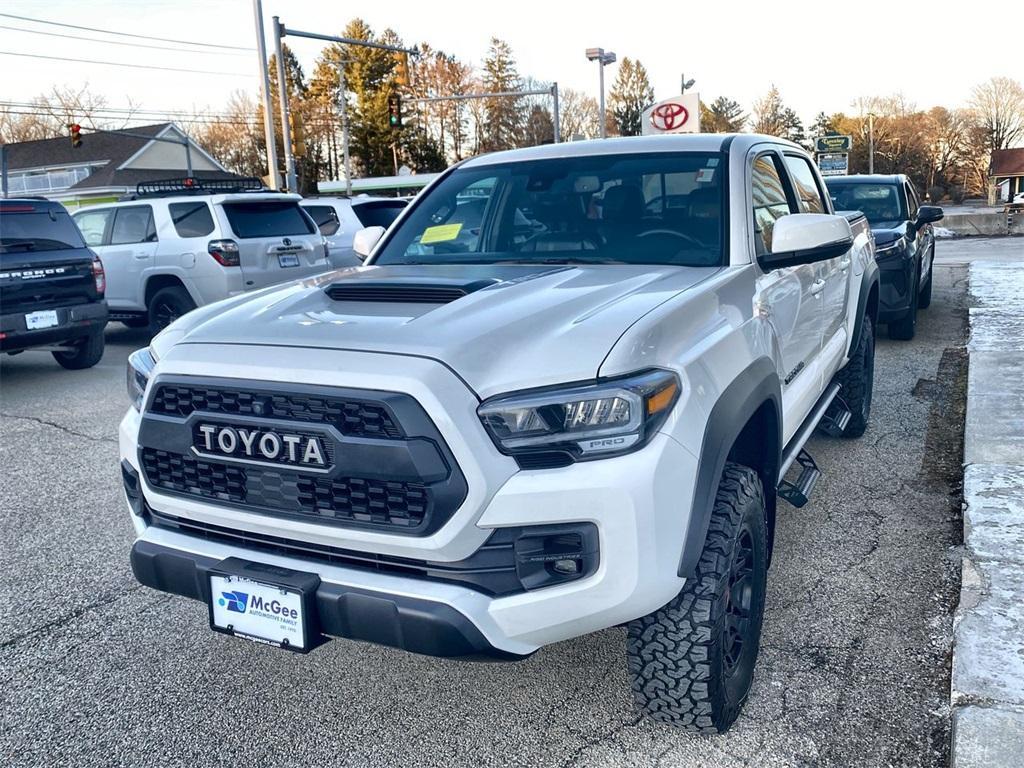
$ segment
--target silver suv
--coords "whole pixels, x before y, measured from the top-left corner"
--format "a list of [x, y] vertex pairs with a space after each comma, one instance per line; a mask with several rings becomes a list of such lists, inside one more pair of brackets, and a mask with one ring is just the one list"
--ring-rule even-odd
[[140, 184], [138, 193], [118, 203], [87, 208], [73, 215], [87, 243], [102, 259], [107, 276], [107, 299], [112, 318], [132, 327], [149, 326], [154, 334], [194, 308], [241, 293], [329, 270], [327, 243], [310, 217], [299, 207], [300, 196], [263, 191], [260, 184], [187, 180]]

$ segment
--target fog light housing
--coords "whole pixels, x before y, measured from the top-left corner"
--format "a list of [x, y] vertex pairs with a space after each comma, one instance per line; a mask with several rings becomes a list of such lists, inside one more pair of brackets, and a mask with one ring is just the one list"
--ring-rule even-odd
[[537, 526], [525, 528], [515, 542], [516, 568], [518, 578], [525, 589], [530, 590], [584, 578], [596, 572], [599, 562], [599, 539], [597, 527], [592, 523], [578, 523]]

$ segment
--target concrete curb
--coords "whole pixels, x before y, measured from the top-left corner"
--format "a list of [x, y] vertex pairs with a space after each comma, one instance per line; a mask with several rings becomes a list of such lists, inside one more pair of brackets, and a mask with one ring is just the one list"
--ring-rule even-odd
[[970, 266], [971, 297], [968, 388], [964, 448], [964, 541], [961, 598], [955, 617], [951, 696], [953, 710], [952, 757], [953, 768], [1018, 768], [1024, 764], [1024, 264], [977, 261]]

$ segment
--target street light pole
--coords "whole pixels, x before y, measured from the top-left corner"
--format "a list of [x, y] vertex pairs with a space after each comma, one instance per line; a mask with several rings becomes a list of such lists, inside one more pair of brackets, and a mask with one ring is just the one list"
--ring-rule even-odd
[[607, 137], [607, 132], [605, 108], [604, 66], [616, 62], [616, 54], [613, 52], [607, 52], [602, 48], [590, 48], [585, 52], [589, 61], [597, 61], [599, 66], [599, 105], [600, 137], [603, 139]]
[[869, 167], [868, 171], [870, 175], [874, 173], [874, 149], [873, 126], [874, 113], [870, 112], [868, 113], [869, 131]]
[[253, 0], [253, 8], [255, 19], [258, 61], [260, 69], [260, 82], [263, 111], [268, 171], [270, 182], [270, 188], [275, 190], [279, 189], [279, 181], [272, 105], [264, 30], [261, 0]]
[[273, 23], [276, 61], [278, 76], [279, 97], [282, 126], [282, 140], [285, 157], [286, 182], [288, 191], [293, 193], [297, 191], [297, 185], [295, 161], [291, 146], [291, 133], [288, 115], [289, 110], [288, 97], [288, 90], [281, 38], [282, 26], [279, 21], [279, 17], [273, 16]]

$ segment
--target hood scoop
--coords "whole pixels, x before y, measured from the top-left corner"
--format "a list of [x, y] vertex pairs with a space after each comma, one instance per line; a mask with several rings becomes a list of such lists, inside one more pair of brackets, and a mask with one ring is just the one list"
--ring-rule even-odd
[[324, 288], [325, 293], [334, 301], [390, 303], [414, 303], [447, 304], [476, 291], [500, 283], [500, 279], [494, 278], [468, 281], [455, 278], [424, 279], [420, 277], [394, 278], [384, 280], [370, 280], [362, 279], [338, 281]]

